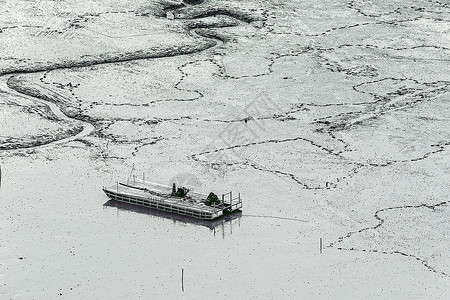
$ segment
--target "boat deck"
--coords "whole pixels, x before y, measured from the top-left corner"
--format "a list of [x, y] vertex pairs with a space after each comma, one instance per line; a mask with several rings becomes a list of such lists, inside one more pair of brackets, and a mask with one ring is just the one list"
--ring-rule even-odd
[[240, 194], [236, 199], [232, 199], [230, 192], [229, 204], [225, 202], [223, 194], [221, 205], [213, 206], [207, 206], [204, 202], [208, 195], [189, 191], [188, 197], [183, 198], [170, 196], [173, 187], [136, 179], [129, 183], [119, 183], [115, 186], [103, 189], [107, 196], [113, 200], [138, 205], [189, 216], [196, 218], [211, 220], [221, 217], [224, 213], [238, 210], [243, 207], [240, 198]]

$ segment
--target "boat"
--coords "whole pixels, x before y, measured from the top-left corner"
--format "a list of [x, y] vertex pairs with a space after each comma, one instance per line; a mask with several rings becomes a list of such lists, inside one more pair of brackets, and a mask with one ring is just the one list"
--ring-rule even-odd
[[176, 187], [175, 182], [172, 187], [148, 181], [134, 177], [132, 181], [123, 182], [119, 182], [114, 186], [107, 188], [103, 187], [104, 193], [112, 200], [147, 207], [154, 209], [192, 217], [204, 220], [214, 220], [226, 215], [242, 209], [242, 204], [240, 192], [234, 199], [232, 192], [222, 194], [220, 199], [215, 193], [205, 194], [192, 191], [184, 187]]

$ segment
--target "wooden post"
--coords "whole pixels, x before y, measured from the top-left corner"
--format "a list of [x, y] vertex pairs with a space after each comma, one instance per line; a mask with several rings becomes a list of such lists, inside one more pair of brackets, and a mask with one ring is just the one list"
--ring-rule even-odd
[[117, 180], [117, 194], [119, 191], [119, 184]]
[[184, 270], [182, 267], [182, 292], [184, 292]]
[[323, 249], [322, 244], [322, 238], [320, 238], [320, 253], [322, 253], [322, 247]]

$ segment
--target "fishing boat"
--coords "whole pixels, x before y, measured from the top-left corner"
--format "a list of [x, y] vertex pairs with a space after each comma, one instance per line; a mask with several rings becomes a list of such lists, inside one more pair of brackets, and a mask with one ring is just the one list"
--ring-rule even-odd
[[108, 188], [102, 187], [105, 194], [112, 200], [146, 207], [154, 209], [192, 217], [205, 220], [213, 220], [242, 209], [242, 203], [240, 193], [234, 199], [232, 192], [222, 194], [220, 199], [215, 193], [205, 194], [192, 191], [184, 187], [176, 187], [175, 183], [171, 186], [164, 185], [147, 181], [134, 177], [133, 180], [125, 182], [119, 182], [114, 186]]

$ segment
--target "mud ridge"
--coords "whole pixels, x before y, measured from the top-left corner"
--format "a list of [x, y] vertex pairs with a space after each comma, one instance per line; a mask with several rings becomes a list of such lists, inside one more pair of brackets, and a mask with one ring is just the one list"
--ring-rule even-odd
[[[381, 217], [380, 218], [380, 213], [399, 209], [408, 209], [425, 208], [430, 209], [434, 211], [437, 207], [449, 205], [450, 201], [444, 201], [434, 204], [407, 205], [401, 206], [391, 207], [380, 209], [375, 212], [374, 217], [377, 221], [377, 224], [373, 226], [364, 228], [357, 231], [350, 232], [339, 238], [335, 241], [330, 243], [326, 248], [333, 248], [338, 244], [351, 237], [354, 235], [361, 233], [368, 230], [376, 230], [384, 224], [385, 220]], [[420, 258], [414, 255], [409, 254], [399, 251], [394, 251], [386, 252], [388, 251], [369, 250], [363, 249], [349, 248], [337, 247], [338, 250], [357, 251], [377, 253], [388, 254], [399, 254], [404, 256], [411, 257], [422, 263], [428, 269], [433, 272], [442, 275], [449, 277], [450, 275], [444, 272], [437, 271], [437, 270], [429, 265], [426, 260]]]
[[357, 174], [361, 168], [366, 167], [363, 165], [355, 163], [350, 164], [356, 165], [351, 172], [346, 175], [339, 178], [334, 182], [328, 182], [330, 181], [323, 182], [323, 185], [312, 186], [306, 183], [301, 181], [296, 175], [291, 173], [278, 170], [273, 170], [265, 168], [249, 161], [239, 162], [212, 162], [206, 161], [199, 159], [195, 154], [190, 157], [195, 161], [201, 163], [205, 163], [211, 166], [212, 168], [217, 170], [218, 167], [224, 166], [228, 167], [237, 165], [250, 167], [256, 170], [270, 173], [290, 178], [292, 180], [299, 185], [304, 189], [311, 190], [317, 190], [334, 189], [338, 187], [338, 184], [342, 182], [347, 179], [351, 178]]
[[[332, 134], [333, 132], [346, 130], [356, 125], [360, 125], [364, 123], [377, 118], [390, 112], [411, 108], [420, 103], [431, 100], [450, 91], [450, 84], [447, 82], [425, 82], [423, 83], [411, 78], [397, 78], [388, 77], [364, 82], [357, 84], [352, 87], [354, 91], [363, 94], [368, 94], [375, 100], [367, 102], [355, 103], [355, 105], [367, 105], [365, 110], [354, 112], [347, 112], [320, 118], [314, 121], [323, 126], [320, 131]], [[421, 87], [406, 89], [400, 89], [390, 92], [385, 95], [381, 95], [376, 93], [362, 90], [361, 87], [365, 85], [376, 84], [388, 80], [401, 82], [409, 81]], [[389, 162], [385, 164], [374, 164], [371, 166], [385, 166], [397, 162], [417, 161], [425, 158], [434, 153], [443, 151], [445, 149], [441, 149], [427, 153], [423, 157], [410, 160], [396, 161]], [[340, 103], [347, 106], [350, 103]], [[336, 106], [341, 104], [332, 104]]]
[[254, 163], [247, 162], [243, 164], [253, 168], [257, 170], [271, 173], [288, 177], [299, 185], [303, 188], [309, 190], [318, 190], [333, 189], [337, 188], [339, 183], [346, 179], [352, 178], [355, 174], [356, 175], [363, 166], [358, 165], [348, 174], [339, 178], [334, 182], [328, 182], [330, 181], [323, 182], [325, 186], [321, 185], [312, 186], [303, 182], [299, 179], [298, 179], [296, 175], [291, 173], [278, 170], [272, 170], [263, 168]]
[[[54, 70], [69, 69], [85, 67], [89, 67], [97, 65], [112, 64], [123, 62], [147, 59], [170, 57], [174, 56], [187, 55], [200, 52], [216, 46], [220, 43], [226, 42], [224, 38], [210, 31], [202, 31], [201, 28], [206, 28], [205, 23], [199, 22], [191, 23], [186, 26], [186, 31], [193, 34], [206, 39], [196, 45], [190, 46], [180, 46], [169, 49], [159, 49], [155, 48], [132, 52], [103, 54], [102, 57], [92, 58], [82, 61], [69, 61], [54, 63], [44, 66], [31, 66], [0, 71], [0, 76], [37, 73], [42, 72], [47, 73]], [[195, 14], [189, 19], [199, 19], [208, 16], [213, 16], [224, 15], [246, 22], [251, 22], [254, 18], [248, 16], [244, 13], [227, 9], [213, 9], [200, 13]], [[26, 95], [61, 105], [58, 101], [31, 89], [14, 84], [9, 79], [7, 83], [9, 88]], [[174, 13], [185, 6], [185, 4], [168, 4], [166, 3], [163, 8], [166, 17], [174, 16]], [[98, 123], [98, 120], [94, 120], [90, 117], [79, 112], [75, 114], [67, 115], [67, 117], [92, 124]], [[217, 28], [231, 26], [236, 26], [240, 23], [234, 22], [233, 23], [213, 24], [207, 28]], [[192, 101], [204, 97], [200, 91], [194, 90], [191, 92], [196, 92], [198, 97], [191, 99], [172, 99], [172, 101]], [[179, 67], [182, 77], [175, 87], [179, 89], [179, 85], [187, 74]], [[81, 15], [77, 20], [82, 20], [87, 17], [99, 16], [96, 14]], [[43, 78], [40, 79], [43, 83]], [[97, 129], [98, 134], [100, 129]]]
[[153, 49], [145, 51], [128, 52], [113, 54], [107, 54], [103, 55], [104, 58], [93, 59], [82, 61], [73, 61], [56, 63], [46, 66], [33, 66], [10, 70], [4, 70], [0, 72], [0, 76], [36, 73], [67, 69], [89, 67], [99, 65], [114, 64], [124, 62], [160, 58], [169, 57], [192, 54], [206, 50], [216, 45], [215, 41], [207, 41], [202, 44], [194, 46], [179, 46], [169, 50]]
[[399, 14], [399, 10], [401, 10], [398, 8], [392, 11], [384, 13], [376, 14], [371, 14], [365, 13], [363, 8], [361, 8], [357, 7], [356, 2], [357, 1], [351, 0], [347, 5], [347, 7], [366, 17], [373, 18], [377, 18], [394, 14]]
[[213, 153], [217, 152], [222, 151], [239, 148], [243, 147], [247, 147], [255, 145], [259, 145], [273, 143], [278, 143], [291, 142], [301, 140], [309, 143], [313, 146], [318, 148], [323, 151], [328, 153], [329, 154], [334, 155], [340, 157], [339, 153], [337, 153], [334, 151], [314, 142], [314, 141], [305, 138], [299, 137], [295, 137], [297, 138], [280, 139], [282, 140], [272, 139], [258, 142], [254, 142], [246, 144], [238, 145], [222, 148], [217, 149], [194, 154], [191, 156], [196, 156]]
[[28, 137], [28, 141], [23, 141], [23, 140], [11, 137], [4, 140], [0, 146], [0, 151], [23, 150], [30, 150], [46, 145], [56, 142], [66, 137], [73, 136], [77, 135], [83, 131], [83, 127], [78, 126], [67, 130], [62, 131], [58, 131], [55, 135], [44, 134]]
[[210, 17], [223, 16], [227, 16], [246, 23], [249, 23], [260, 20], [259, 19], [249, 14], [236, 10], [228, 8], [213, 8], [204, 8], [196, 10], [193, 10], [186, 12], [183, 17], [183, 12], [180, 12], [180, 10], [174, 11], [174, 15], [176, 19], [198, 19]]

